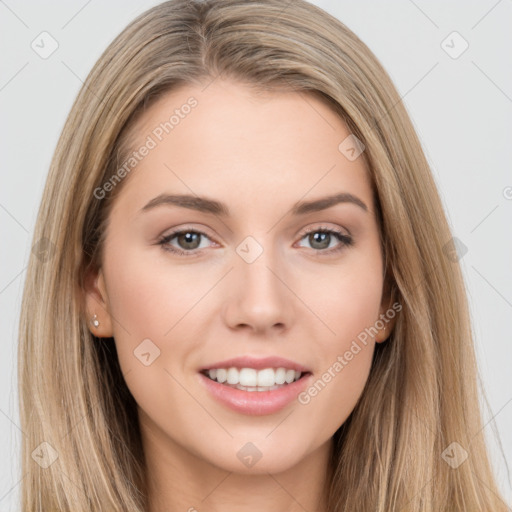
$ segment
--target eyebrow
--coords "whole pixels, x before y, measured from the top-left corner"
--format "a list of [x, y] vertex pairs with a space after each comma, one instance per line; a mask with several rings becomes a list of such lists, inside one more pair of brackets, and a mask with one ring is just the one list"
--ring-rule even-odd
[[[144, 212], [161, 205], [176, 206], [225, 217], [231, 216], [228, 206], [223, 203], [209, 198], [191, 195], [167, 194], [163, 193], [149, 201], [140, 211]], [[294, 204], [291, 210], [292, 215], [298, 216], [327, 209], [337, 204], [344, 203], [353, 204], [368, 212], [368, 207], [362, 200], [350, 193], [338, 193], [336, 194], [309, 201], [300, 201]]]

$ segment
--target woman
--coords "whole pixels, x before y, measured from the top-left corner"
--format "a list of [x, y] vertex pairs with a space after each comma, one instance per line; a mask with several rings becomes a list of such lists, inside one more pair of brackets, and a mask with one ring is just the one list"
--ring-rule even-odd
[[470, 320], [462, 276], [441, 202], [420, 144], [393, 84], [368, 48], [338, 20], [302, 0], [285, 9], [278, 0], [256, 1], [168, 1], [139, 16], [114, 40], [91, 71], [71, 111], [54, 156], [36, 226], [34, 244], [47, 249], [31, 256], [24, 293], [19, 348], [20, 413], [23, 431], [22, 510], [222, 510], [413, 511], [507, 510], [495, 483], [482, 434]]

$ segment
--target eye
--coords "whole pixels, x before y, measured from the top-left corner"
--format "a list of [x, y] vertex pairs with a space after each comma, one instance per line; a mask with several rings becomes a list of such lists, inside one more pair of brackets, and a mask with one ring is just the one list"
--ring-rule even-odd
[[[164, 249], [176, 254], [183, 256], [194, 256], [197, 252], [191, 252], [205, 247], [200, 247], [201, 238], [209, 238], [204, 232], [191, 229], [183, 229], [181, 230], [172, 232], [161, 238], [158, 242]], [[174, 246], [170, 243], [175, 237], [177, 242], [184, 250], [178, 247]]]
[[[308, 231], [302, 234], [302, 239], [306, 238], [312, 249], [327, 254], [335, 253], [344, 249], [345, 247], [353, 245], [353, 240], [351, 236], [344, 234], [341, 230], [323, 227], [319, 227]], [[330, 242], [335, 242], [338, 239], [339, 245], [332, 247]]]
[[[200, 250], [209, 246], [201, 246], [202, 238], [209, 239], [209, 236], [204, 232], [193, 229], [182, 229], [171, 232], [159, 239], [158, 243], [165, 250], [181, 256], [196, 256]], [[304, 232], [301, 237], [301, 240], [307, 237], [308, 242], [310, 243], [311, 249], [323, 254], [329, 254], [338, 252], [349, 246], [353, 245], [353, 240], [351, 236], [345, 234], [340, 230], [324, 227], [320, 227]], [[336, 246], [332, 247], [331, 243], [336, 241], [340, 242]], [[179, 248], [171, 243], [175, 238]]]

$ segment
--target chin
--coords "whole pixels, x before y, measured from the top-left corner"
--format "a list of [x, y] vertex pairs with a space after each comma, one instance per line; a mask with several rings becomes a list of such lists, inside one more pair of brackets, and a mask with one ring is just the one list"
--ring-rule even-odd
[[209, 453], [207, 458], [210, 463], [224, 470], [240, 474], [264, 475], [269, 473], [273, 474], [284, 472], [299, 464], [307, 455], [305, 451], [307, 442], [295, 443], [288, 437], [291, 442], [286, 442], [281, 438], [272, 440], [272, 435], [266, 433], [253, 437], [247, 435], [240, 439], [232, 439], [218, 444], [220, 452], [215, 454]]

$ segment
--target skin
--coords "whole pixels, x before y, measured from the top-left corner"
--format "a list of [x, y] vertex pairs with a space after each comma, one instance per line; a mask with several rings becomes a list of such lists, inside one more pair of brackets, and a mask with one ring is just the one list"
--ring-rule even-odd
[[[351, 162], [337, 147], [351, 133], [329, 106], [309, 93], [275, 92], [257, 95], [243, 84], [217, 79], [206, 88], [187, 85], [166, 94], [141, 116], [133, 128], [139, 149], [153, 129], [194, 95], [199, 104], [137, 164], [125, 179], [110, 216], [102, 268], [87, 281], [86, 300], [88, 315], [97, 314], [100, 325], [91, 329], [97, 337], [114, 337], [126, 383], [137, 402], [148, 473], [150, 512], [198, 510], [225, 511], [325, 511], [323, 491], [332, 436], [353, 410], [367, 380], [375, 343], [386, 340], [394, 322], [376, 334], [307, 405], [295, 401], [276, 413], [262, 416], [244, 415], [224, 407], [201, 386], [198, 370], [214, 362], [241, 355], [285, 357], [311, 368], [314, 382], [346, 352], [363, 329], [371, 327], [391, 305], [383, 292], [383, 262], [370, 183], [362, 156]], [[142, 213], [141, 208], [162, 192], [203, 196], [226, 203], [232, 215], [225, 217], [164, 204]], [[336, 192], [351, 192], [367, 205], [368, 211], [350, 203], [340, 203], [325, 210], [294, 217], [289, 213], [294, 202], [325, 197]], [[157, 241], [177, 227], [206, 233], [193, 245], [177, 237], [167, 244], [197, 255], [184, 257], [165, 250]], [[253, 263], [246, 262], [235, 250], [248, 235], [255, 238], [264, 251]], [[160, 349], [160, 355], [147, 367], [133, 353], [147, 337]], [[353, 245], [345, 246], [333, 235], [326, 241], [302, 233], [320, 228], [337, 229], [353, 238]], [[261, 459], [250, 468], [241, 463], [236, 453], [249, 441], [262, 453]], [[343, 247], [339, 252], [325, 254], [334, 247]]]

